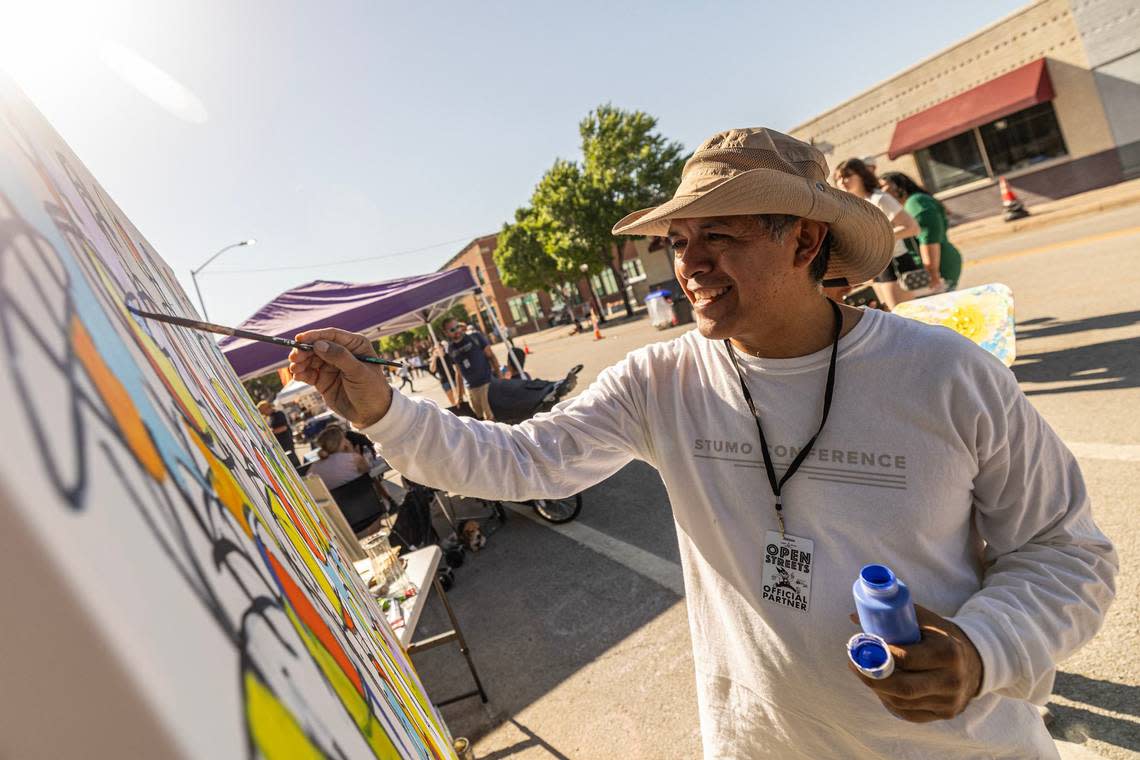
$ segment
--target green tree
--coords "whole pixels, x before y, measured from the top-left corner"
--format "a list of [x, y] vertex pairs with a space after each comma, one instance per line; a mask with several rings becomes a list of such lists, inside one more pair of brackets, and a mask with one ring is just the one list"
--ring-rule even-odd
[[243, 384], [252, 399], [256, 402], [263, 400], [272, 400], [283, 387], [281, 380], [276, 370], [272, 372], [244, 381]]
[[[539, 222], [537, 226], [538, 238], [561, 272], [576, 272], [584, 263], [590, 276], [610, 267], [618, 283], [624, 283], [621, 263], [621, 252], [624, 241], [611, 235], [612, 224], [634, 210], [665, 202], [678, 183], [685, 159], [681, 145], [662, 136], [656, 131], [657, 119], [641, 111], [627, 111], [606, 103], [591, 112], [579, 124], [582, 158], [581, 164], [559, 159], [541, 179], [531, 200]], [[624, 286], [620, 291], [628, 315], [633, 313]]]
[[559, 261], [549, 254], [543, 243], [543, 222], [535, 210], [529, 206], [516, 210], [514, 223], [505, 223], [499, 235], [493, 257], [504, 285], [523, 292], [548, 288], [567, 275], [560, 268]]
[[[375, 343], [376, 350], [381, 353], [394, 354], [403, 354], [409, 351], [417, 342], [424, 341], [430, 342], [430, 336], [427, 326], [420, 326], [409, 330], [379, 338]], [[432, 326], [437, 337], [442, 337], [442, 325], [444, 321], [453, 318], [466, 322], [469, 315], [465, 306], [461, 303], [457, 303], [441, 316], [432, 321]]]

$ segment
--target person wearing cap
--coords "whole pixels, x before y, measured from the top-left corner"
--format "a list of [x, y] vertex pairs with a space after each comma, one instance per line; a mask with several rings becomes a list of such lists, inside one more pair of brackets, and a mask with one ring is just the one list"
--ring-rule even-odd
[[[865, 282], [884, 269], [893, 251], [892, 227], [873, 204], [827, 185], [828, 168], [818, 149], [770, 129], [722, 131], [703, 143], [689, 159], [673, 199], [618, 221], [614, 234], [664, 236], [672, 247], [677, 280], [694, 306], [697, 329], [671, 341], [644, 346], [603, 372], [584, 393], [517, 427], [464, 420], [390, 390], [378, 369], [351, 357], [372, 350], [365, 338], [329, 328], [298, 335], [316, 351], [291, 353], [293, 375], [318, 387], [331, 407], [370, 431], [393, 466], [417, 481], [479, 497], [513, 500], [564, 497], [608, 477], [636, 457], [659, 469], [672, 503], [685, 582], [704, 754], [710, 758], [1052, 757], [1057, 751], [1033, 704], [1049, 697], [1054, 666], [1093, 636], [1111, 602], [1117, 561], [1111, 544], [1096, 526], [1077, 462], [1022, 394], [1010, 370], [955, 332], [879, 312], [844, 307], [822, 296], [821, 283]], [[906, 582], [919, 606], [922, 641], [895, 649], [895, 673], [879, 682], [849, 670], [845, 644], [854, 631], [852, 584], [864, 563], [884, 563]]]
[[264, 416], [271, 431], [291, 462], [296, 467], [300, 466], [300, 461], [295, 452], [295, 444], [292, 432], [289, 426], [286, 414], [282, 410], [277, 410], [269, 400], [262, 400], [257, 405], [260, 413]]

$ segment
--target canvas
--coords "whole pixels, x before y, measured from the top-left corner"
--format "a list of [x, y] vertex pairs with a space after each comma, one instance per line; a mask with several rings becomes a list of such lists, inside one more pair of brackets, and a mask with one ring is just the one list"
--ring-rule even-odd
[[195, 316], [172, 272], [22, 93], [0, 76], [0, 414], [5, 442], [0, 460], [0, 606], [0, 757], [401, 758], [454, 757], [449, 733], [385, 620], [210, 335], [134, 318], [125, 307]]
[[892, 313], [930, 324], [948, 327], [971, 340], [1001, 360], [1007, 367], [1012, 366], [1016, 358], [1015, 321], [1013, 295], [1007, 285], [992, 283], [963, 290], [940, 294], [898, 304]]

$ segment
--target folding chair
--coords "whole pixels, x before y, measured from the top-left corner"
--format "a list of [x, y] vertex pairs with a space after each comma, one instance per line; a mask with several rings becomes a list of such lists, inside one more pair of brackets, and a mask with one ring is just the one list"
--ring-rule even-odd
[[377, 493], [373, 478], [366, 473], [343, 485], [329, 491], [354, 533], [360, 533], [389, 512], [388, 506]]

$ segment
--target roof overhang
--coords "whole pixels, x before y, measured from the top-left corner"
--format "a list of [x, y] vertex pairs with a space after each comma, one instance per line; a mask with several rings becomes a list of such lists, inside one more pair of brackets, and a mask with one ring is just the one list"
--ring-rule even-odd
[[897, 123], [888, 153], [891, 160], [926, 147], [1013, 113], [1053, 99], [1054, 94], [1045, 59], [1041, 58], [902, 120]]

